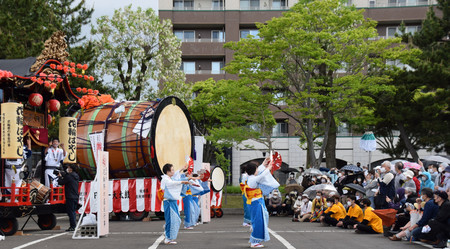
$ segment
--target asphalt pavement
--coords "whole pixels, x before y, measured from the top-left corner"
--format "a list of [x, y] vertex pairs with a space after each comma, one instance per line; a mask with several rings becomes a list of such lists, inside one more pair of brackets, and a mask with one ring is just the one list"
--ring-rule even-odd
[[[58, 225], [61, 229], [43, 231], [32, 221], [25, 227], [23, 235], [7, 236], [5, 241], [0, 241], [0, 248], [13, 248], [17, 249], [26, 248], [74, 249], [87, 248], [101, 249], [106, 248], [143, 249], [167, 248], [207, 249], [249, 248], [248, 240], [250, 233], [248, 228], [242, 226], [242, 215], [225, 215], [221, 218], [213, 218], [209, 224], [201, 224], [193, 230], [185, 230], [181, 229], [177, 239], [178, 245], [165, 245], [161, 243], [164, 221], [160, 220], [144, 221], [110, 221], [110, 234], [106, 237], [95, 239], [74, 240], [71, 233], [63, 231], [68, 228], [68, 218], [63, 215], [58, 215]], [[292, 222], [290, 217], [270, 217], [269, 225], [271, 240], [264, 243], [266, 248], [283, 249], [303, 248], [324, 249], [372, 248], [376, 249], [387, 248], [391, 249], [424, 248], [424, 245], [403, 241], [397, 242], [391, 241], [382, 235], [375, 235], [357, 234], [353, 231], [332, 227], [323, 227], [316, 223], [306, 223]], [[19, 221], [19, 229], [26, 220], [22, 217]]]

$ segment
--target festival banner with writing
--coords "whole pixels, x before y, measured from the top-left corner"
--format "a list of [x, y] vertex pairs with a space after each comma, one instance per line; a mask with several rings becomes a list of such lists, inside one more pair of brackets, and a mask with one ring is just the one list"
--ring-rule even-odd
[[76, 163], [76, 150], [77, 128], [77, 123], [76, 118], [70, 117], [61, 117], [59, 123], [59, 135], [60, 141], [64, 144], [64, 148], [66, 151], [67, 155], [64, 160], [64, 163]]
[[1, 106], [1, 158], [6, 159], [19, 159], [23, 158], [23, 105], [18, 103], [9, 102], [7, 103], [2, 103]]

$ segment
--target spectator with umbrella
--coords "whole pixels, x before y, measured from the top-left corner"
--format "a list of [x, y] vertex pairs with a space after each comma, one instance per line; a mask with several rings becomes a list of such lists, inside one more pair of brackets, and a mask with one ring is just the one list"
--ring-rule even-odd
[[445, 177], [445, 168], [449, 165], [446, 163], [440, 163], [438, 169], [438, 174], [435, 179], [434, 184], [435, 182], [435, 190], [438, 190], [439, 187], [442, 187]]
[[441, 184], [439, 186], [437, 190], [444, 191], [448, 191], [450, 188], [450, 166], [447, 166], [442, 173], [443, 173], [444, 177]]

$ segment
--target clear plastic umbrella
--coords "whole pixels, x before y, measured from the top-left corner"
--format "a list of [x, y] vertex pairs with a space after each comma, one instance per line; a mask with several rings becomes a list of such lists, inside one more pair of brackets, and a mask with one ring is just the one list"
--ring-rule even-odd
[[323, 175], [323, 173], [319, 170], [314, 168], [310, 168], [306, 170], [305, 169], [304, 175]]
[[315, 196], [317, 191], [323, 191], [326, 197], [329, 193], [333, 192], [337, 193], [337, 190], [333, 185], [329, 184], [317, 184], [319, 185], [314, 185], [305, 190], [304, 193], [308, 195], [309, 199], [313, 199]]

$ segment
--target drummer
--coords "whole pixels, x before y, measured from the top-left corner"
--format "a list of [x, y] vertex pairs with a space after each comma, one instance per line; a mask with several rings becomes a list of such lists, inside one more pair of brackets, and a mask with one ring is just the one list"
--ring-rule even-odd
[[22, 183], [22, 179], [20, 179], [19, 173], [25, 165], [26, 164], [26, 160], [31, 157], [32, 153], [31, 148], [31, 139], [28, 135], [25, 142], [27, 143], [23, 148], [24, 152], [23, 154], [23, 158], [19, 159], [9, 159], [5, 160], [5, 187], [11, 187], [12, 183], [13, 182], [14, 182], [16, 187], [20, 187]]
[[[57, 138], [53, 138], [51, 143], [48, 145], [50, 146], [45, 149], [45, 155], [46, 153], [45, 160], [46, 164], [45, 165], [45, 186], [50, 187], [50, 183], [57, 187], [57, 182], [56, 180], [57, 176], [53, 173], [55, 169], [60, 169], [60, 165], [65, 158], [67, 154], [64, 148], [64, 144], [60, 143], [59, 139]], [[60, 146], [61, 148], [58, 147]]]

